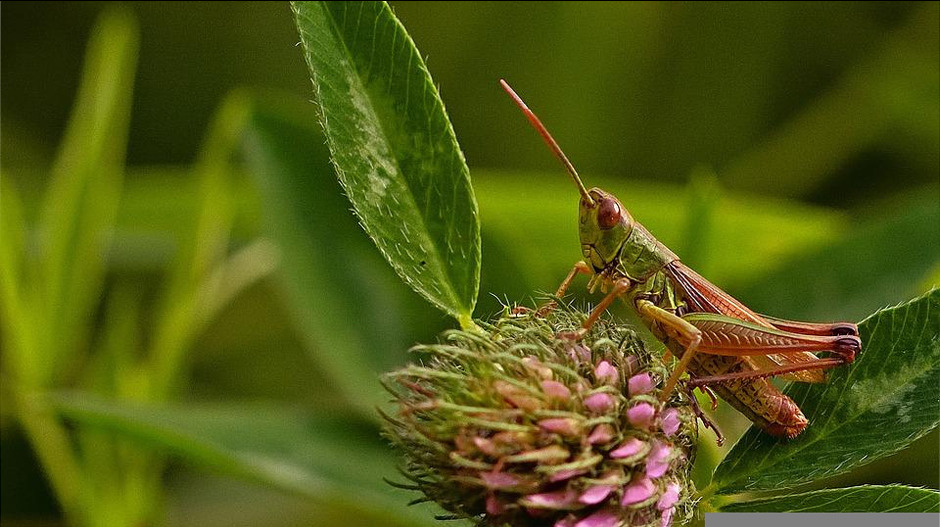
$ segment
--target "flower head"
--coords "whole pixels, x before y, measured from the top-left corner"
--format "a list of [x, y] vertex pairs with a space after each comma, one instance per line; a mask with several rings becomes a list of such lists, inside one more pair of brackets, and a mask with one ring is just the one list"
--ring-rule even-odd
[[396, 413], [388, 417], [387, 435], [406, 455], [405, 473], [419, 490], [456, 516], [472, 519], [480, 526], [633, 527], [663, 527], [687, 518], [692, 487], [688, 472], [694, 431], [692, 413], [680, 396], [662, 404], [655, 381], [668, 373], [660, 360], [648, 353], [630, 329], [600, 321], [577, 343], [556, 336], [578, 329], [586, 314], [558, 308], [545, 317], [534, 313], [506, 315], [489, 324], [479, 323], [483, 331], [450, 331], [443, 334], [440, 344], [416, 347], [428, 357], [424, 364], [412, 364], [385, 377], [398, 404]]

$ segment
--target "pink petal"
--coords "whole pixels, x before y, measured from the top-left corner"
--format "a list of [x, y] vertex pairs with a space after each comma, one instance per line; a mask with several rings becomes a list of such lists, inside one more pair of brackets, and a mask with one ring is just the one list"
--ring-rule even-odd
[[590, 411], [594, 413], [605, 413], [616, 405], [616, 400], [612, 395], [605, 393], [595, 393], [584, 399], [584, 406]]
[[668, 509], [672, 509], [678, 501], [679, 497], [679, 485], [675, 482], [671, 482], [667, 486], [665, 491], [657, 502], [657, 507], [660, 511], [664, 511]]
[[668, 462], [651, 460], [647, 462], [646, 469], [647, 476], [652, 478], [656, 478], [660, 477], [665, 474], [669, 466]]
[[552, 370], [543, 364], [536, 357], [530, 356], [522, 359], [522, 363], [528, 368], [539, 375], [543, 380], [549, 380], [553, 378], [553, 374]]
[[590, 505], [595, 505], [605, 500], [615, 488], [611, 485], [595, 485], [582, 492], [578, 499], [579, 503]]
[[613, 440], [615, 431], [610, 424], [603, 423], [596, 426], [589, 435], [587, 440], [590, 445], [605, 444]]
[[487, 495], [486, 502], [486, 512], [491, 515], [497, 515], [502, 514], [505, 510], [505, 505], [496, 497], [495, 493], [491, 493]]
[[541, 384], [543, 392], [549, 397], [551, 398], [564, 400], [570, 398], [571, 393], [567, 386], [566, 386], [560, 382], [552, 380], [543, 380]]
[[549, 482], [557, 482], [566, 480], [587, 473], [587, 469], [567, 469], [556, 472], [549, 477]]
[[662, 430], [667, 437], [670, 437], [674, 435], [678, 432], [681, 422], [678, 410], [674, 408], [670, 408], [665, 411], [662, 417]]
[[613, 385], [616, 385], [619, 378], [619, 371], [607, 361], [600, 361], [595, 368], [595, 378], [598, 382], [602, 382]]
[[578, 496], [577, 492], [572, 489], [559, 490], [559, 491], [529, 495], [524, 497], [520, 501], [521, 504], [527, 507], [543, 508], [547, 509], [560, 510], [568, 509], [577, 502]]
[[472, 439], [473, 444], [475, 445], [477, 449], [485, 454], [492, 456], [498, 456], [499, 452], [493, 440], [476, 436], [475, 435]]
[[633, 457], [642, 451], [646, 445], [643, 441], [634, 437], [630, 437], [614, 450], [610, 452], [609, 456], [612, 458], [617, 459]]
[[623, 489], [623, 496], [621, 500], [621, 506], [625, 506], [643, 502], [653, 496], [657, 489], [650, 479], [643, 477], [637, 481], [632, 482]]
[[591, 350], [582, 344], [576, 344], [568, 349], [568, 354], [572, 361], [578, 364], [590, 361], [591, 357]]
[[621, 518], [615, 511], [609, 508], [605, 508], [596, 512], [576, 523], [574, 527], [615, 527], [621, 524]]
[[575, 518], [571, 516], [567, 516], [558, 520], [554, 525], [554, 527], [575, 527]]
[[674, 512], [674, 508], [669, 508], [663, 512], [661, 520], [661, 527], [670, 527], [672, 522], [672, 517]]
[[480, 476], [487, 488], [495, 490], [516, 487], [522, 483], [522, 479], [515, 475], [503, 472], [481, 472]]
[[628, 381], [628, 391], [631, 396], [649, 393], [649, 392], [653, 390], [653, 382], [651, 377], [647, 372], [632, 376]]
[[671, 451], [670, 445], [653, 440], [652, 447], [647, 459], [646, 468], [646, 473], [648, 477], [653, 478], [661, 477], [668, 470]]
[[531, 395], [519, 388], [507, 382], [501, 381], [494, 381], [493, 386], [498, 393], [509, 403], [515, 407], [530, 411], [534, 411], [540, 409], [542, 402], [540, 399]]
[[655, 413], [655, 409], [651, 404], [643, 402], [633, 406], [627, 410], [627, 417], [630, 423], [636, 427], [641, 428], [649, 428], [653, 420]]
[[538, 426], [544, 430], [549, 432], [556, 433], [567, 436], [574, 436], [578, 434], [580, 429], [578, 422], [574, 419], [570, 418], [551, 418], [547, 419], [544, 419], [538, 422]]

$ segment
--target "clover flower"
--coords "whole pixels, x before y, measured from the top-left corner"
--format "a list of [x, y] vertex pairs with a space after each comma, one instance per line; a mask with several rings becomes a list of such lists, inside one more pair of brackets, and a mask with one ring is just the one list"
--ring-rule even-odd
[[394, 396], [397, 411], [387, 417], [386, 435], [404, 452], [407, 461], [402, 473], [412, 482], [405, 487], [422, 492], [457, 518], [470, 518], [482, 526], [624, 527], [650, 526], [663, 527], [689, 519], [693, 489], [689, 474], [696, 430], [694, 416], [683, 396], [674, 393], [665, 404], [659, 401], [659, 385], [668, 373], [660, 359], [649, 354], [632, 330], [601, 320], [579, 342], [557, 337], [578, 329], [586, 314], [559, 307], [547, 315], [506, 312], [492, 323], [481, 323], [479, 330], [444, 332], [439, 343], [414, 348], [424, 359], [385, 376], [386, 386]]

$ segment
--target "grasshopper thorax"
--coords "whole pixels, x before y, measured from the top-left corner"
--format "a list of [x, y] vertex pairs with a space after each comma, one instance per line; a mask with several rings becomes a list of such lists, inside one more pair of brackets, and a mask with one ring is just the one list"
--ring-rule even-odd
[[579, 234], [584, 261], [597, 272], [604, 270], [616, 261], [633, 228], [633, 219], [617, 198], [607, 192], [595, 187], [588, 191], [589, 199], [582, 197], [579, 207]]

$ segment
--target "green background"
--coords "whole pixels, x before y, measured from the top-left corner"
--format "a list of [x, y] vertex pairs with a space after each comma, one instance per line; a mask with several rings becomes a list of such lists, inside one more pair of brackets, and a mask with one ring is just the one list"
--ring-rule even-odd
[[[560, 168], [497, 85], [498, 78], [507, 78], [551, 129], [588, 183], [613, 190], [640, 221], [698, 270], [758, 310], [789, 318], [857, 320], [878, 308], [921, 294], [940, 277], [940, 4], [895, 2], [714, 4], [446, 3], [391, 3], [428, 62], [470, 166], [483, 224], [483, 279], [477, 317], [499, 309], [492, 295], [529, 305], [535, 292], [552, 290], [578, 256], [576, 236], [576, 195]], [[196, 205], [189, 167], [218, 103], [234, 88], [245, 87], [287, 99], [310, 100], [312, 91], [289, 7], [280, 3], [129, 3], [139, 22], [141, 40], [131, 117], [126, 182], [118, 218], [119, 239], [108, 276], [139, 279], [141, 296], [157, 286], [175, 239], [188, 225]], [[0, 156], [3, 172], [23, 195], [27, 218], [33, 218], [77, 88], [86, 44], [103, 3], [4, 3], [0, 9]], [[313, 408], [344, 408], [348, 403], [331, 386], [302, 329], [291, 321], [280, 281], [270, 278], [244, 292], [212, 323], [194, 346], [192, 374], [178, 398], [185, 402], [278, 400]], [[168, 524], [177, 525], [298, 524], [330, 516], [329, 507], [174, 465], [168, 477]], [[56, 521], [55, 505], [20, 433], [4, 410], [2, 424], [2, 516], [7, 521]], [[838, 484], [901, 482], [938, 488], [936, 431], [906, 452], [841, 479]], [[452, 323], [437, 312], [416, 308], [412, 313], [385, 313], [357, 324], [398, 328], [405, 344], [426, 340]], [[262, 235], [264, 211], [251, 178], [237, 176], [232, 190], [237, 202], [233, 246]], [[724, 425], [732, 437], [744, 429], [744, 422]], [[402, 361], [403, 355], [384, 358], [384, 368]], [[340, 253], [333, 264], [346, 265]]]

